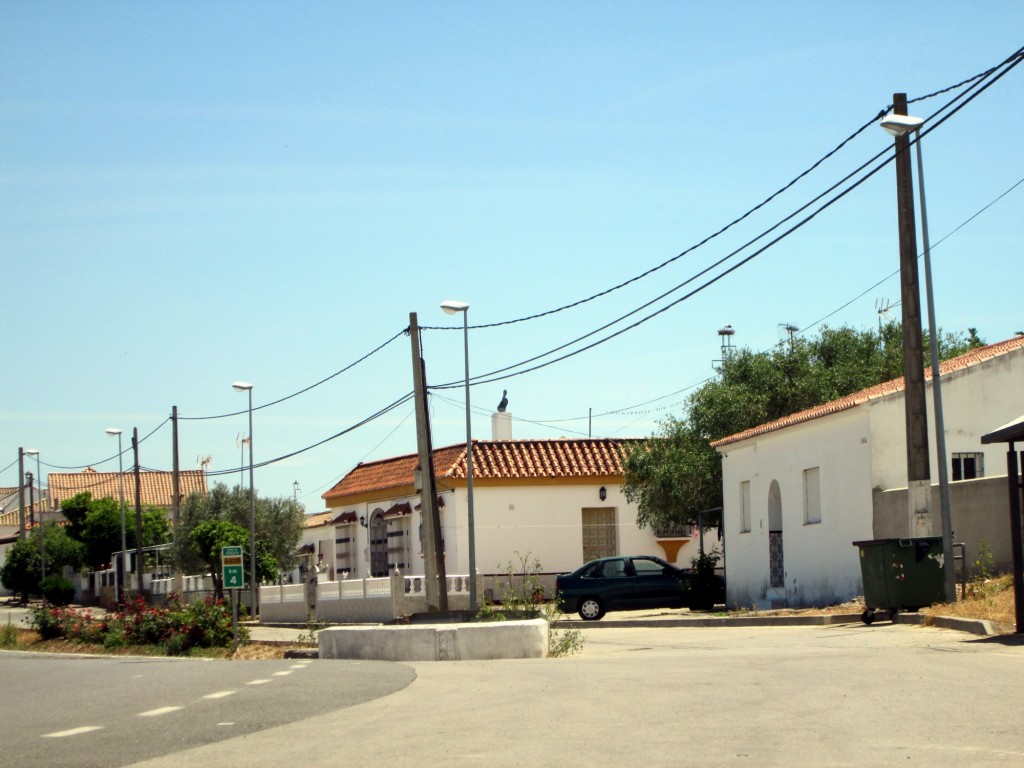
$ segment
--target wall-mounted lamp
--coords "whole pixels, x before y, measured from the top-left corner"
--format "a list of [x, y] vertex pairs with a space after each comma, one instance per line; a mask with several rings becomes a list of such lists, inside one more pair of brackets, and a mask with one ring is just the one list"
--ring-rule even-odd
[[365, 528], [366, 526], [366, 517], [364, 516], [360, 516], [359, 518], [359, 522], [361, 526]]
[[607, 497], [607, 491], [606, 489], [603, 485], [599, 490], [599, 497], [601, 501], [605, 501]]

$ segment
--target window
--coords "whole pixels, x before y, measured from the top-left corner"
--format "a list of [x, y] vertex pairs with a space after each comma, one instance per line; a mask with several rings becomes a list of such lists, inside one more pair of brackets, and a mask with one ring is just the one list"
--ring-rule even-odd
[[804, 511], [804, 524], [815, 524], [821, 522], [820, 473], [820, 468], [814, 467], [803, 471]]
[[613, 556], [617, 554], [617, 531], [615, 515], [615, 508], [582, 508], [582, 539], [583, 561], [588, 562], [597, 558]]
[[740, 483], [740, 532], [751, 532], [751, 496], [750, 481], [744, 481]]
[[956, 481], [972, 479], [984, 477], [983, 457], [983, 453], [953, 453], [952, 460], [952, 480]]
[[336, 536], [335, 541], [335, 558], [337, 573], [339, 577], [343, 575], [352, 573], [355, 565], [353, 523], [345, 523], [335, 527]]

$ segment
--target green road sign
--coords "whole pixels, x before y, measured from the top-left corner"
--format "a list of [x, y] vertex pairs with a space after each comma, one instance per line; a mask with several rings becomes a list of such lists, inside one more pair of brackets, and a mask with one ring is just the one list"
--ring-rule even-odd
[[241, 546], [226, 546], [222, 548], [222, 576], [224, 588], [228, 588], [235, 589], [244, 587], [243, 551]]

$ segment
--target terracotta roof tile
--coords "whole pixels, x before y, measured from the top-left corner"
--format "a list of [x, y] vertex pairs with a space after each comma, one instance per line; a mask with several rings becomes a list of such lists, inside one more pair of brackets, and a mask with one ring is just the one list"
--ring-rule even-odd
[[[710, 444], [716, 448], [775, 431], [797, 424], [856, 407], [871, 400], [887, 396], [903, 391], [905, 387], [904, 378], [900, 377], [865, 389], [821, 405], [813, 407], [723, 438]], [[1018, 336], [1005, 341], [971, 350], [964, 354], [940, 363], [940, 377], [977, 365], [986, 361], [1024, 348], [1024, 336]], [[930, 365], [925, 372], [926, 381], [932, 379]]]
[[[55, 503], [59, 504], [82, 492], [89, 491], [94, 498], [120, 498], [119, 473], [88, 470], [80, 473], [51, 473], [47, 476], [49, 491]], [[140, 473], [140, 496], [142, 504], [170, 508], [172, 504], [172, 472], [144, 471]], [[206, 494], [207, 490], [205, 473], [201, 470], [188, 470], [179, 472], [179, 490], [182, 500], [195, 492]], [[133, 472], [124, 472], [124, 491], [126, 503], [134, 505], [135, 493], [135, 477]]]
[[[473, 479], [574, 478], [618, 476], [622, 474], [621, 458], [624, 446], [637, 441], [626, 439], [555, 439], [551, 440], [535, 440], [473, 441]], [[416, 453], [355, 466], [338, 484], [322, 495], [327, 499], [411, 486], [418, 461]], [[461, 443], [434, 450], [435, 477], [439, 480], [466, 480], [466, 457], [465, 444]]]
[[327, 525], [333, 522], [333, 518], [337, 513], [331, 510], [318, 513], [305, 515], [303, 522], [303, 528], [309, 528], [318, 527], [323, 525]]

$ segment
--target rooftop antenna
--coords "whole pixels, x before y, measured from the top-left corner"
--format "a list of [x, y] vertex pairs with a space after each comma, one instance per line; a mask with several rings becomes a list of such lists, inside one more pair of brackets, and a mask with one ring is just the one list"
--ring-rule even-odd
[[720, 338], [721, 359], [713, 361], [713, 369], [720, 370], [722, 366], [731, 356], [734, 351], [732, 340], [735, 331], [730, 324], [727, 324], [717, 332]]
[[879, 321], [880, 331], [884, 324], [892, 323], [896, 320], [890, 311], [894, 305], [889, 299], [885, 298], [876, 299], [875, 306]]
[[800, 330], [795, 324], [789, 323], [780, 323], [778, 326], [780, 334], [780, 342], [783, 341], [782, 336], [783, 333], [788, 334], [788, 340], [791, 353], [794, 349], [795, 342], [794, 339], [795, 334]]

